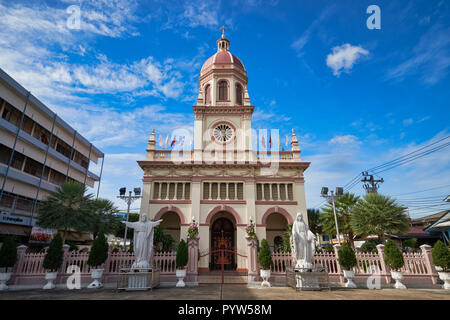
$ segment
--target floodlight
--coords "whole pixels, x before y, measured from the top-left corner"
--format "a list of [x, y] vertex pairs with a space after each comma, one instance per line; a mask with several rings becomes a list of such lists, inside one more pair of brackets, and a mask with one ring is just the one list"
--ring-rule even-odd
[[321, 194], [322, 195], [327, 195], [328, 193], [328, 187], [322, 187]]
[[136, 196], [140, 196], [141, 192], [141, 188], [134, 188], [134, 192]]
[[126, 187], [123, 187], [119, 189], [120, 195], [121, 196], [125, 195], [126, 191]]
[[336, 187], [336, 195], [339, 196], [343, 195], [343, 188], [341, 187]]

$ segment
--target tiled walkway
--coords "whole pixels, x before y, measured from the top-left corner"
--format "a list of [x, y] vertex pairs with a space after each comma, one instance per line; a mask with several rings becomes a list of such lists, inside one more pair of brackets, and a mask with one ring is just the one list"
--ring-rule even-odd
[[152, 291], [126, 292], [124, 291], [118, 292], [112, 289], [92, 289], [70, 290], [57, 289], [53, 291], [35, 290], [0, 292], [0, 300], [31, 300], [36, 299], [65, 300], [76, 299], [85, 300], [100, 299], [98, 300], [110, 299], [161, 300], [256, 300], [260, 299], [269, 300], [331, 300], [408, 300], [450, 300], [450, 290], [423, 289], [410, 289], [406, 290], [386, 289], [378, 290], [356, 289], [334, 289], [330, 291], [303, 291], [295, 292], [292, 288], [284, 287], [261, 288], [257, 287], [250, 288], [245, 285], [225, 285], [223, 286], [214, 284], [210, 285], [205, 284], [197, 287], [187, 288], [157, 288]]

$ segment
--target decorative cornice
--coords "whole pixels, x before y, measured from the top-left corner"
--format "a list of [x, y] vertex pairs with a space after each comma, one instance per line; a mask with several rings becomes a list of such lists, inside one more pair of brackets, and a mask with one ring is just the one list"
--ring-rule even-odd
[[236, 204], [245, 204], [247, 203], [246, 200], [200, 200], [200, 204]]
[[178, 200], [172, 199], [174, 200], [149, 200], [149, 204], [190, 204], [193, 202], [190, 200]]
[[255, 201], [255, 205], [298, 205], [298, 202], [296, 201], [263, 201], [257, 200], [259, 201]]

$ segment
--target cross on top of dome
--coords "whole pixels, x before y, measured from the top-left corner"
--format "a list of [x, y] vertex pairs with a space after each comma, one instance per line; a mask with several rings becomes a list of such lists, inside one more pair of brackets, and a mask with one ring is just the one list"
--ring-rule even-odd
[[218, 51], [224, 50], [229, 51], [229, 44], [230, 44], [229, 40], [225, 38], [225, 33], [224, 33], [227, 28], [224, 27], [226, 26], [223, 26], [219, 29], [222, 30], [222, 34], [220, 39], [218, 40], [217, 41]]

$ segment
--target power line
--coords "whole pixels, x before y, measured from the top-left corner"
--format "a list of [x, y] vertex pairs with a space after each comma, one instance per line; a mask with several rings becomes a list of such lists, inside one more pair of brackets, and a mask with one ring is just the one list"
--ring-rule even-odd
[[412, 192], [411, 192], [395, 195], [392, 196], [395, 197], [405, 195], [413, 194], [429, 191], [443, 188], [450, 187], [450, 183], [449, 185], [439, 186], [441, 187], [436, 187], [428, 189]]

